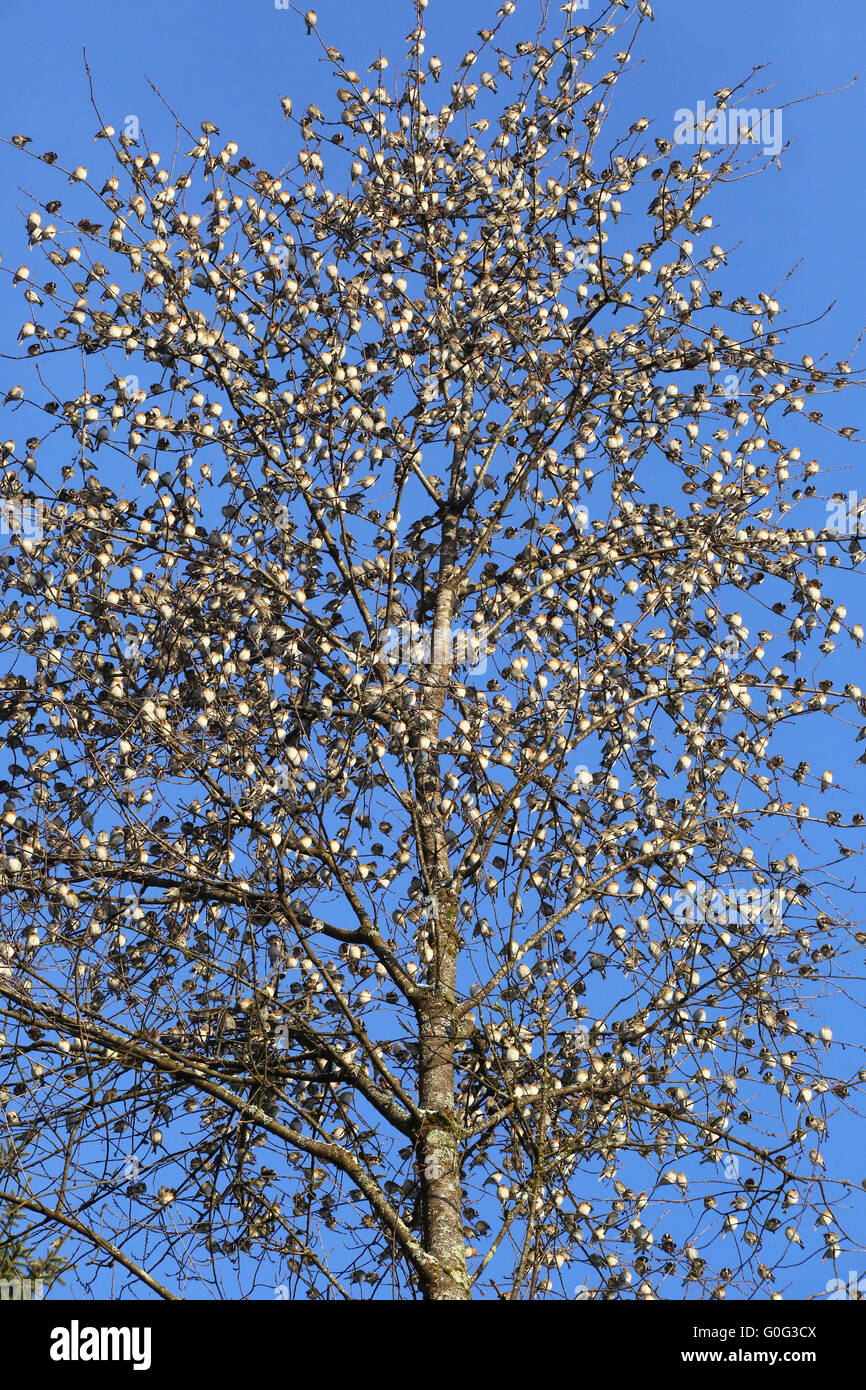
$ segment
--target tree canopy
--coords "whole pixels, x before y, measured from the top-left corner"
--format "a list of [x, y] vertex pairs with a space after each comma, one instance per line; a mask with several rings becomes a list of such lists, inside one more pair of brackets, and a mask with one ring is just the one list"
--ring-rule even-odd
[[[809, 767], [801, 740], [815, 718], [837, 720], [840, 740], [863, 736], [864, 701], [844, 657], [862, 641], [832, 583], [861, 560], [859, 540], [788, 514], [818, 498], [821, 447], [852, 428], [823, 419], [814, 402], [856, 382], [850, 366], [794, 354], [774, 294], [738, 295], [710, 211], [729, 181], [761, 167], [747, 85], [722, 92], [690, 144], [650, 136], [648, 116], [614, 135], [608, 106], [652, 10], [615, 4], [589, 26], [573, 2], [535, 33], [516, 36], [513, 2], [478, 33], [451, 83], [425, 48], [423, 0], [391, 89], [384, 59], [360, 77], [307, 16], [308, 42], [335, 71], [332, 107], [281, 108], [295, 147], [285, 167], [269, 173], [207, 120], [168, 159], [101, 121], [97, 173], [15, 137], [23, 159], [56, 167], [59, 196], [25, 211], [31, 253], [8, 289], [26, 300], [2, 454], [0, 969], [0, 1099], [6, 1132], [32, 1148], [1, 1197], [137, 1295], [226, 1297], [272, 1284], [285, 1298], [768, 1298], [807, 1256], [821, 1279], [848, 1241], [852, 1180], [830, 1143], [831, 1119], [863, 1090], [860, 1049], [833, 1040], [831, 1003], [843, 990], [857, 1002], [864, 935], [847, 919], [821, 854], [864, 823], [830, 769]], [[713, 119], [738, 104], [746, 121], [733, 145], [708, 140]]]

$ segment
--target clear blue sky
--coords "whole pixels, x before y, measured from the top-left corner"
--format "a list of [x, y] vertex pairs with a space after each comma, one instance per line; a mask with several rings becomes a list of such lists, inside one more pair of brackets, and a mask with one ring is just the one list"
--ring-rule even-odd
[[[208, 118], [260, 166], [276, 171], [289, 157], [295, 137], [282, 119], [279, 98], [290, 94], [298, 111], [311, 100], [323, 105], [334, 85], [318, 44], [306, 38], [302, 18], [268, 0], [156, 0], [138, 5], [108, 0], [83, 0], [75, 6], [55, 0], [4, 0], [0, 73], [0, 135], [28, 134], [35, 150], [55, 149], [62, 164], [109, 172], [111, 151], [91, 141], [100, 123], [91, 107], [82, 50], [86, 49], [102, 118], [120, 130], [129, 115], [138, 117], [149, 147], [168, 155], [175, 139], [174, 121], [148, 83], [149, 78], [193, 131]], [[813, 321], [835, 300], [835, 311], [794, 338], [797, 350], [846, 358], [866, 325], [866, 279], [861, 230], [866, 221], [866, 180], [863, 176], [863, 132], [866, 125], [866, 78], [836, 94], [785, 107], [783, 168], [731, 185], [712, 201], [718, 241], [739, 248], [731, 262], [736, 288], [754, 300], [760, 290], [775, 294], [789, 311], [778, 323]], [[735, 86], [758, 64], [767, 64], [755, 84], [774, 86], [757, 104], [776, 106], [849, 83], [866, 57], [866, 8], [862, 0], [829, 0], [822, 6], [799, 0], [733, 0], [707, 6], [690, 0], [653, 0], [657, 23], [645, 29], [631, 75], [618, 96], [613, 126], [621, 131], [640, 113], [652, 118], [650, 134], [672, 138], [677, 108], [693, 106], [722, 86]], [[410, 0], [372, 0], [357, 6], [342, 0], [314, 0], [323, 36], [342, 50], [349, 66], [363, 73], [380, 52], [400, 61], [415, 14]], [[28, 259], [20, 210], [32, 205], [22, 186], [46, 197], [66, 197], [65, 179], [0, 144], [0, 247], [6, 267]], [[440, 55], [447, 70], [472, 44], [475, 31], [493, 18], [498, 0], [429, 0], [426, 53]], [[822, 462], [838, 469], [827, 490], [863, 489], [864, 445], [846, 447], [829, 433]], [[828, 745], [810, 750], [815, 763], [846, 773], [852, 744], [838, 745], [828, 720]], [[7, 292], [0, 299], [0, 345], [14, 351], [19, 301]], [[540, 10], [538, 0], [519, 0], [508, 39], [532, 36]], [[837, 591], [855, 622], [866, 614], [862, 580], [840, 578]], [[863, 421], [862, 390], [857, 389], [834, 419], [843, 424]], [[866, 655], [849, 677], [866, 687]], [[851, 1148], [862, 1149], [862, 1131], [850, 1128]], [[0, 386], [8, 386], [9, 369], [1, 363]]]

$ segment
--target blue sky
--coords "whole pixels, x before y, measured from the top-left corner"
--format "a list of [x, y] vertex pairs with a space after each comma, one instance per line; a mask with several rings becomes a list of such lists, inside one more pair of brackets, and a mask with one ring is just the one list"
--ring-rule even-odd
[[[613, 126], [619, 131], [643, 113], [652, 119], [650, 135], [672, 138], [677, 108], [692, 107], [722, 86], [734, 86], [759, 64], [767, 64], [746, 89], [771, 88], [753, 104], [783, 108], [783, 137], [791, 142], [778, 169], [731, 184], [712, 200], [718, 240], [730, 249], [731, 278], [739, 291], [755, 299], [761, 289], [776, 296], [787, 310], [779, 322], [810, 323], [794, 340], [797, 350], [847, 359], [866, 323], [866, 281], [859, 229], [866, 221], [866, 182], [862, 177], [862, 134], [866, 117], [866, 79], [850, 86], [866, 36], [866, 13], [861, 0], [838, 0], [824, 7], [778, 0], [732, 0], [717, 6], [655, 0], [656, 23], [646, 28], [630, 74], [617, 94]], [[86, 50], [101, 118], [120, 130], [129, 115], [138, 118], [149, 147], [168, 155], [175, 139], [175, 122], [150, 85], [151, 81], [192, 131], [206, 118], [262, 167], [276, 170], [290, 156], [294, 137], [281, 116], [279, 98], [291, 95], [297, 112], [311, 100], [323, 104], [335, 84], [300, 16], [264, 0], [129, 4], [95, 0], [76, 6], [5, 0], [0, 86], [0, 135], [28, 134], [35, 150], [55, 149], [66, 168], [80, 163], [109, 174], [111, 152], [91, 141], [100, 123], [91, 106], [82, 50]], [[355, 7], [338, 0], [315, 0], [321, 34], [344, 52], [348, 65], [362, 72], [381, 52], [399, 62], [414, 21], [414, 4], [379, 0]], [[22, 187], [44, 196], [66, 197], [65, 179], [0, 144], [0, 248], [6, 268], [27, 259], [21, 210], [31, 205]], [[431, 0], [425, 16], [427, 56], [436, 52], [448, 69], [472, 43], [475, 32], [494, 16], [497, 0]], [[833, 468], [825, 490], [859, 488], [864, 446], [848, 446], [827, 432], [821, 469]], [[829, 723], [826, 735], [810, 749], [814, 764], [844, 771], [854, 756]], [[18, 331], [17, 302], [7, 293], [0, 302], [0, 346], [7, 351]], [[509, 36], [529, 37], [540, 13], [537, 0], [520, 0]], [[840, 424], [862, 420], [861, 391], [856, 388], [827, 414]], [[855, 620], [863, 615], [861, 579], [840, 578], [837, 590]], [[860, 672], [849, 676], [866, 687], [866, 659], [860, 654]], [[810, 102], [798, 100], [835, 87], [845, 89]], [[862, 1135], [851, 1125], [848, 1141], [862, 1147]], [[832, 314], [812, 324], [833, 303]]]
[[[754, 298], [760, 290], [776, 294], [789, 310], [779, 322], [810, 323], [835, 302], [833, 314], [803, 330], [801, 350], [847, 358], [866, 323], [866, 274], [859, 242], [851, 233], [866, 221], [866, 184], [859, 175], [866, 104], [866, 80], [852, 83], [866, 30], [866, 12], [859, 0], [838, 0], [829, 7], [743, 0], [712, 6], [657, 0], [655, 24], [645, 26], [629, 77], [616, 90], [613, 125], [620, 130], [639, 114], [651, 117], [650, 135], [672, 138], [678, 108], [693, 107], [723, 85], [733, 87], [766, 64], [744, 91], [770, 88], [754, 105], [783, 108], [782, 137], [790, 143], [779, 168], [729, 184], [713, 206], [718, 239], [737, 250], [729, 260], [738, 291]], [[76, 6], [7, 0], [3, 35], [0, 134], [25, 133], [36, 151], [56, 149], [61, 165], [109, 170], [110, 151], [92, 139], [100, 123], [91, 106], [83, 49], [91, 69], [95, 97], [104, 120], [121, 130], [128, 115], [138, 118], [149, 147], [167, 157], [175, 141], [175, 122], [151, 87], [152, 82], [192, 131], [206, 118], [261, 166], [275, 170], [288, 158], [293, 136], [280, 111], [279, 97], [292, 96], [296, 113], [312, 99], [320, 103], [334, 85], [318, 44], [306, 35], [302, 17], [267, 0], [237, 5], [222, 1], [134, 6], [95, 0]], [[316, 0], [320, 32], [361, 73], [382, 52], [399, 63], [415, 17], [411, 0], [376, 0], [358, 8], [333, 0]], [[48, 197], [64, 197], [65, 179], [6, 144], [0, 144], [0, 251], [9, 270], [27, 257], [21, 212], [32, 204], [23, 189]], [[455, 64], [496, 9], [496, 0], [432, 0], [426, 12], [426, 53]], [[840, 488], [853, 487], [863, 446], [845, 449], [828, 434], [826, 440]], [[529, 36], [540, 13], [538, 0], [520, 0], [508, 34]], [[810, 102], [801, 98], [838, 88], [847, 88]], [[0, 316], [8, 313], [14, 301], [5, 299]], [[434, 92], [447, 97], [445, 80]]]

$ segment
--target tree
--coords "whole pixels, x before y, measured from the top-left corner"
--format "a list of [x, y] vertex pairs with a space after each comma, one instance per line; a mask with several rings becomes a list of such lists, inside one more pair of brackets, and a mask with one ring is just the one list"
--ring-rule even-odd
[[[0, 1298], [18, 1300], [44, 1297], [48, 1289], [58, 1282], [64, 1284], [62, 1274], [68, 1271], [68, 1266], [59, 1251], [65, 1237], [60, 1237], [44, 1255], [39, 1255], [30, 1242], [34, 1225], [27, 1226], [13, 1199], [4, 1203], [0, 1218]], [[11, 1144], [0, 1149], [0, 1171], [3, 1175], [5, 1186], [19, 1177], [26, 1187], [26, 1169], [22, 1161], [25, 1155]]]
[[[76, 210], [55, 199], [26, 213], [33, 261], [13, 277], [29, 304], [9, 407], [34, 423], [28, 440], [3, 445], [3, 730], [8, 751], [0, 867], [5, 1124], [36, 1144], [25, 1190], [1, 1193], [142, 1295], [275, 1287], [281, 1296], [406, 1298], [768, 1296], [798, 1260], [842, 1251], [844, 1171], [825, 1171], [831, 1110], [862, 1087], [823, 1016], [863, 941], [825, 891], [817, 854], [854, 824], [833, 775], [798, 764], [793, 730], [829, 714], [860, 728], [865, 706], [836, 649], [863, 636], [825, 589], [827, 572], [856, 567], [860, 542], [786, 516], [818, 493], [803, 431], [851, 435], [803, 407], [853, 381], [849, 365], [790, 360], [775, 298], [732, 295], [722, 247], [711, 242], [710, 196], [755, 164], [751, 109], [731, 145], [709, 138], [742, 89], [724, 93], [690, 142], [648, 141], [646, 117], [604, 145], [609, 98], [651, 10], [619, 6], [588, 28], [569, 4], [560, 25], [515, 43], [507, 2], [445, 89], [438, 59], [422, 60], [424, 0], [418, 0], [404, 78], [371, 90], [305, 19], [336, 73], [338, 112], [282, 110], [299, 138], [296, 160], [273, 176], [206, 121], [174, 165], [102, 123], [110, 175], [68, 169]], [[795, 673], [817, 643], [830, 677]]]

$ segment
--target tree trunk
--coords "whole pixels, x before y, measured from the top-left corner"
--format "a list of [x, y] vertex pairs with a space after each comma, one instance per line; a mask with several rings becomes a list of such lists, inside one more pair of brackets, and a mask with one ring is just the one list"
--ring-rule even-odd
[[452, 677], [453, 656], [451, 631], [454, 608], [454, 575], [458, 514], [454, 510], [444, 517], [437, 584], [431, 659], [413, 752], [416, 776], [420, 862], [432, 904], [428, 919], [427, 943], [433, 957], [427, 964], [427, 986], [423, 1002], [418, 1005], [419, 1039], [419, 1098], [425, 1116], [416, 1146], [419, 1174], [424, 1249], [436, 1260], [435, 1268], [424, 1274], [422, 1284], [425, 1300], [468, 1300], [471, 1295], [465, 1255], [460, 1174], [461, 1136], [455, 1112], [454, 1056], [457, 967], [461, 941], [457, 927], [459, 901], [452, 880], [448, 848], [441, 811], [442, 783], [437, 750], [446, 689]]
[[471, 1298], [465, 1253], [460, 1172], [461, 1136], [454, 1105], [455, 986], [459, 939], [456, 928], [457, 896], [450, 890], [439, 894], [439, 908], [433, 928], [437, 938], [438, 988], [430, 991], [431, 997], [420, 1006], [419, 1050], [420, 1100], [426, 1119], [418, 1143], [422, 1208], [423, 1245], [436, 1258], [437, 1266], [424, 1281], [424, 1297], [429, 1300], [465, 1300]]

